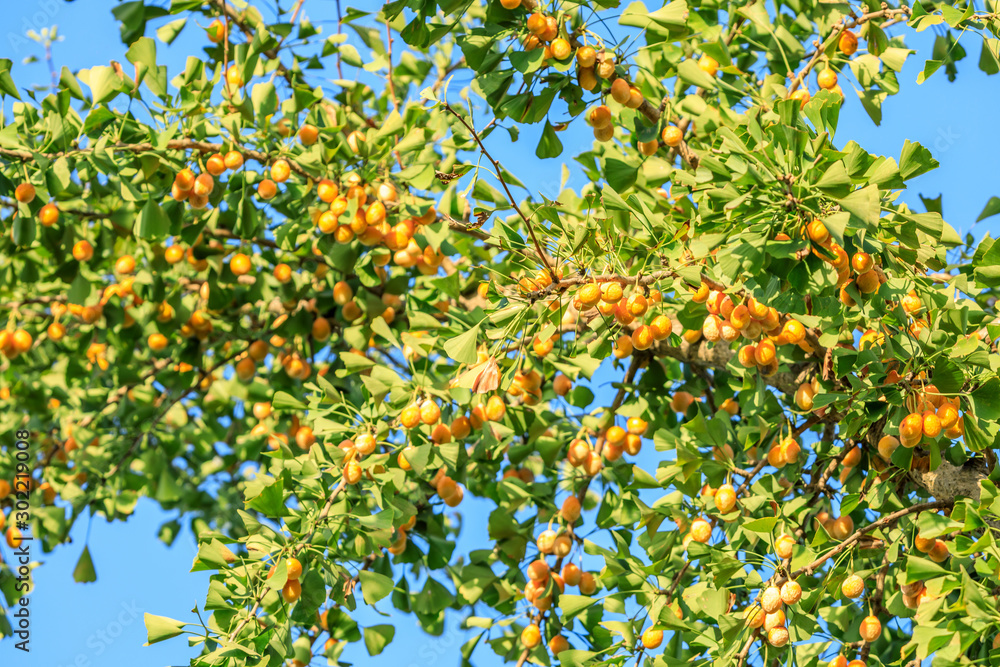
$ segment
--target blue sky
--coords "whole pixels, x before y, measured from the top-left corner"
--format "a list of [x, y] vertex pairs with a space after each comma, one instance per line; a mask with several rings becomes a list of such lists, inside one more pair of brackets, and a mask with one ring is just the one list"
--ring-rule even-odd
[[[206, 573], [187, 573], [195, 553], [194, 538], [184, 531], [170, 549], [156, 538], [160, 524], [175, 517], [160, 511], [153, 502], [143, 501], [130, 521], [112, 525], [99, 518], [78, 521], [71, 543], [43, 556], [44, 566], [35, 571], [36, 590], [30, 601], [33, 612], [33, 652], [26, 658], [8, 641], [0, 642], [0, 664], [76, 667], [135, 664], [148, 665], [184, 665], [194, 653], [180, 638], [144, 649], [143, 611], [189, 620], [191, 607], [202, 602], [209, 581]], [[974, 36], [963, 42], [970, 54], [960, 65], [959, 81], [950, 85], [941, 71], [920, 87], [915, 80], [931, 47], [932, 32], [907, 38], [920, 52], [910, 59], [900, 78], [903, 92], [885, 103], [881, 128], [873, 125], [846, 84], [847, 95], [836, 143], [854, 139], [870, 152], [897, 156], [906, 138], [929, 147], [942, 167], [915, 180], [904, 198], [921, 211], [918, 193], [931, 197], [944, 193], [944, 216], [959, 232], [998, 233], [1000, 217], [971, 226], [990, 196], [1000, 194], [996, 171], [1000, 137], [990, 123], [1000, 105], [999, 78], [988, 78], [976, 68], [980, 41]], [[66, 3], [62, 0], [28, 0], [5, 3], [5, 25], [0, 31], [0, 57], [14, 59], [14, 81], [20, 85], [49, 83], [45, 62], [21, 64], [27, 56], [42, 56], [42, 48], [24, 37], [25, 30], [57, 25], [65, 40], [54, 46], [55, 65], [76, 69], [125, 59], [116, 22], [109, 12], [116, 3], [108, 0]], [[533, 156], [539, 129], [522, 127], [521, 142], [510, 144], [506, 133], [496, 133], [488, 143], [495, 156], [525, 183], [558, 185], [562, 163], [590, 143], [590, 130], [581, 123], [560, 136], [567, 149], [561, 158], [540, 161]], [[458, 649], [467, 637], [451, 623], [442, 638], [425, 637], [411, 616], [394, 618], [398, 626], [396, 640], [378, 660], [412, 667], [459, 663]], [[159, 62], [168, 65], [172, 77], [187, 54], [199, 52], [203, 34], [190, 25], [170, 49], [158, 44]], [[484, 542], [486, 502], [469, 499], [462, 505], [467, 531], [459, 546], [459, 552]], [[84, 544], [89, 544], [98, 575], [96, 584], [74, 584], [72, 572]], [[307, 0], [304, 11], [316, 24], [336, 18], [333, 1]], [[593, 380], [599, 403], [609, 402], [608, 383], [622, 374], [604, 366]], [[343, 658], [354, 663], [368, 659], [362, 644], [350, 647]], [[657, 464], [649, 445], [638, 462], [651, 471]], [[357, 617], [361, 624], [385, 622], [369, 610], [362, 610]], [[344, 0], [344, 4], [377, 11], [378, 3]], [[478, 664], [497, 664], [488, 649], [480, 649]], [[584, 185], [579, 175], [569, 181], [569, 187]], [[327, 33], [336, 29], [333, 23], [322, 23]], [[10, 100], [4, 103], [4, 114], [10, 113]]]

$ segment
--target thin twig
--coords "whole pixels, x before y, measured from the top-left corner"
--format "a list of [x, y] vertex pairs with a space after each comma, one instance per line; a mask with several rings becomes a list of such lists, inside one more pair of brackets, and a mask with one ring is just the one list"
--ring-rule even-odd
[[471, 133], [483, 154], [494, 166], [498, 178], [506, 193], [508, 200], [525, 224], [539, 258], [550, 274], [553, 284], [559, 283], [559, 279], [549, 262], [538, 241], [531, 222], [519, 207], [508, 186], [503, 176], [501, 166], [487, 150], [479, 135], [470, 124], [449, 105], [445, 103], [445, 109], [457, 118], [462, 125]]
[[395, 90], [393, 79], [393, 62], [392, 47], [393, 41], [390, 24], [387, 19], [385, 22], [387, 41], [387, 47], [388, 69], [386, 77], [388, 90], [392, 101], [393, 107], [398, 113], [399, 105]]
[[[321, 523], [325, 521], [335, 501], [346, 485], [346, 477], [342, 477], [340, 483], [334, 489], [309, 532], [295, 544], [291, 551], [292, 556], [296, 555], [309, 542]], [[256, 598], [254, 604], [246, 618], [242, 620], [230, 634], [229, 641], [233, 642], [243, 629], [255, 615], [268, 591], [268, 586], [263, 586], [261, 591]]]

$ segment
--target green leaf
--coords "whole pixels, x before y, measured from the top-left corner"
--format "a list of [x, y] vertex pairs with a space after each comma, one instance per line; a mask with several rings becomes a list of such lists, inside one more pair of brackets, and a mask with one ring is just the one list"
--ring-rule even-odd
[[977, 217], [976, 222], [979, 222], [987, 218], [991, 217], [1000, 213], [1000, 197], [992, 196], [987, 203], [980, 215]]
[[182, 18], [170, 22], [157, 29], [156, 33], [158, 38], [163, 42], [169, 45], [175, 40], [185, 26], [188, 18]]
[[559, 596], [559, 608], [562, 610], [564, 619], [569, 619], [575, 616], [585, 609], [596, 603], [596, 599], [588, 596], [564, 594]]
[[884, 31], [873, 22], [866, 23], [867, 31], [868, 52], [875, 56], [879, 56], [885, 51], [888, 46], [888, 39]]
[[286, 392], [282, 391], [277, 391], [272, 400], [273, 408], [277, 410], [304, 410], [308, 407], [305, 403]]
[[516, 51], [510, 54], [510, 62], [513, 67], [523, 74], [529, 74], [539, 69], [544, 62], [544, 51], [541, 47], [528, 51]]
[[1000, 39], [985, 37], [984, 36], [979, 64], [979, 69], [989, 75], [1000, 73]]
[[716, 79], [703, 70], [698, 66], [697, 61], [692, 58], [688, 58], [678, 65], [678, 78], [685, 83], [696, 86], [703, 89], [714, 89], [717, 84]]
[[127, 59], [136, 66], [136, 77], [135, 82], [137, 86], [142, 82], [147, 72], [151, 69], [155, 69], [156, 65], [156, 48], [155, 41], [148, 37], [143, 36], [132, 43], [126, 54]]
[[31, 216], [18, 215], [14, 220], [12, 234], [14, 243], [19, 246], [27, 247], [32, 245], [35, 239], [36, 233], [35, 217]]
[[939, 163], [934, 159], [930, 151], [918, 143], [912, 142], [907, 139], [901, 152], [899, 166], [900, 175], [904, 180], [908, 180], [932, 170], [938, 167]]
[[21, 99], [18, 92], [15, 84], [10, 74], [12, 63], [11, 59], [0, 59], [0, 97], [9, 95], [19, 100]]
[[69, 304], [85, 305], [92, 289], [91, 282], [81, 273], [78, 272], [71, 285], [67, 295], [67, 300]]
[[394, 347], [402, 349], [402, 347], [395, 334], [384, 319], [379, 317], [373, 320], [371, 324], [372, 331], [391, 343]]
[[907, 583], [912, 583], [918, 581], [925, 581], [949, 574], [951, 573], [944, 568], [930, 560], [911, 555], [907, 558], [906, 565], [906, 579]]
[[743, 529], [749, 531], [761, 534], [769, 534], [772, 532], [778, 521], [778, 517], [764, 517], [749, 521], [742, 526]]
[[359, 574], [360, 582], [364, 599], [367, 604], [372, 605], [389, 595], [392, 591], [394, 586], [393, 580], [389, 577], [369, 570], [362, 570]]
[[104, 103], [109, 101], [118, 95], [121, 91], [122, 85], [122, 81], [115, 72], [113, 68], [106, 66], [97, 66], [90, 69], [89, 74], [88, 84], [91, 89], [94, 105]]
[[277, 110], [278, 102], [274, 84], [269, 81], [256, 84], [252, 87], [251, 96], [252, 103], [255, 115], [260, 119], [265, 119], [274, 114]]
[[856, 190], [846, 197], [838, 200], [842, 208], [852, 214], [852, 216], [865, 225], [875, 227], [878, 223], [880, 212], [880, 200], [878, 186], [870, 185], [864, 188]]
[[924, 68], [918, 75], [916, 83], [921, 84], [931, 77], [944, 63], [942, 60], [926, 60]]
[[90, 583], [96, 581], [97, 577], [92, 558], [89, 550], [89, 546], [85, 546], [75, 567], [73, 573], [74, 581], [78, 583]]
[[955, 364], [945, 358], [939, 358], [934, 367], [934, 383], [938, 390], [945, 394], [956, 394], [961, 392], [964, 381], [964, 376], [960, 368]]
[[830, 166], [816, 182], [816, 187], [825, 193], [835, 197], [842, 197], [850, 194], [851, 180], [846, 170], [844, 163], [840, 160]]
[[259, 474], [247, 483], [244, 491], [247, 506], [258, 511], [269, 517], [280, 517], [288, 514], [284, 499], [282, 478]]
[[392, 640], [395, 633], [395, 627], [387, 624], [383, 624], [364, 628], [364, 642], [370, 656], [374, 656], [379, 655]]
[[970, 398], [973, 403], [976, 418], [980, 420], [993, 421], [1000, 420], [1000, 379], [994, 378], [988, 381], [970, 394]]
[[612, 158], [608, 158], [605, 162], [605, 175], [608, 183], [617, 193], [622, 193], [630, 188], [635, 184], [638, 173], [638, 169], [636, 165]]
[[469, 364], [474, 364], [477, 360], [477, 345], [480, 328], [478, 324], [468, 331], [448, 340], [444, 344], [444, 349], [450, 358], [460, 363]]
[[170, 220], [166, 213], [156, 201], [149, 199], [145, 204], [140, 212], [137, 228], [137, 234], [139, 238], [155, 241], [165, 238], [170, 232]]
[[563, 146], [552, 125], [547, 120], [545, 126], [536, 149], [536, 156], [540, 158], [552, 158], [557, 157], [563, 152]]
[[144, 618], [147, 631], [147, 646], [182, 634], [185, 624], [170, 618], [145, 613]]
[[688, 8], [685, 0], [672, 0], [656, 11], [649, 12], [643, 2], [634, 2], [625, 9], [619, 18], [619, 23], [624, 26], [632, 26], [647, 30], [658, 27], [671, 28], [679, 28], [686, 24], [688, 16]]

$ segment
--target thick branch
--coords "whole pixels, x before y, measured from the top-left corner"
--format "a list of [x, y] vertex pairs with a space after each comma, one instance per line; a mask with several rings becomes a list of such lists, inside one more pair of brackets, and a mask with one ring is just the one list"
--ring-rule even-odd
[[[93, 152], [92, 148], [80, 148], [59, 152], [43, 153], [24, 150], [0, 148], [0, 156], [25, 161], [33, 160], [37, 155], [50, 160], [68, 156], [85, 155]], [[218, 153], [224, 147], [220, 144], [190, 139], [179, 139], [169, 141], [166, 146], [166, 150], [192, 150], [204, 153]], [[160, 150], [157, 146], [147, 142], [140, 143], [115, 143], [104, 148], [116, 152], [125, 152], [142, 153]], [[245, 158], [253, 159], [263, 164], [270, 164], [271, 156], [265, 153], [255, 150], [237, 146], [233, 148], [241, 153]], [[294, 161], [288, 160], [291, 170], [307, 178], [311, 178], [310, 174]]]
[[[872, 523], [857, 530], [840, 544], [822, 556], [792, 573], [791, 580], [803, 575], [810, 575], [826, 562], [835, 557], [856, 543], [865, 535], [878, 529], [892, 525], [901, 518], [911, 514], [951, 507], [953, 504], [953, 500], [939, 500], [931, 502], [918, 504], [907, 507], [887, 515]], [[780, 575], [773, 581], [774, 585], [779, 585], [787, 579]]]
[[[683, 342], [678, 348], [661, 342], [657, 343], [650, 349], [657, 356], [664, 356], [673, 358], [685, 363], [724, 370], [737, 351], [724, 342], [713, 344], [704, 341], [694, 344]], [[774, 387], [787, 394], [794, 394], [800, 385], [811, 380], [817, 374], [816, 364], [804, 362], [790, 366], [788, 371], [762, 377], [767, 384]]]

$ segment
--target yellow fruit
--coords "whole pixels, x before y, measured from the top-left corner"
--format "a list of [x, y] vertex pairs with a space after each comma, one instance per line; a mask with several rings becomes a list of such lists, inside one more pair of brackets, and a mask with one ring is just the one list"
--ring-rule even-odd
[[33, 185], [29, 183], [21, 183], [15, 187], [15, 199], [21, 203], [29, 203], [33, 201], [36, 195], [36, 191]]
[[851, 574], [842, 582], [841, 589], [842, 594], [848, 598], [856, 598], [862, 595], [864, 591], [864, 581], [857, 575]]
[[644, 648], [649, 649], [656, 649], [662, 644], [663, 638], [663, 631], [650, 628], [642, 632], [641, 639]]
[[868, 615], [862, 622], [859, 631], [862, 639], [866, 642], [873, 642], [878, 638], [881, 633], [881, 624], [878, 618], [872, 615]]
[[715, 76], [719, 67], [719, 63], [713, 58], [707, 55], [702, 55], [698, 62], [698, 67], [711, 76]]
[[781, 586], [780, 595], [783, 603], [791, 605], [797, 603], [801, 597], [802, 593], [802, 587], [795, 581], [787, 581]]
[[705, 520], [700, 518], [694, 520], [691, 525], [690, 534], [693, 540], [702, 543], [707, 543], [710, 539], [712, 531], [712, 526]]
[[50, 202], [44, 205], [39, 211], [38, 216], [40, 224], [47, 227], [51, 227], [58, 221], [60, 213], [58, 208], [55, 204]]
[[541, 634], [538, 625], [532, 623], [524, 628], [521, 633], [520, 638], [523, 645], [528, 649], [532, 649], [538, 646], [541, 641]]
[[776, 647], [780, 647], [786, 645], [789, 640], [789, 634], [787, 629], [782, 626], [778, 626], [769, 630], [767, 636], [768, 643]]
[[224, 157], [224, 164], [228, 170], [233, 170], [239, 169], [243, 165], [244, 161], [242, 154], [237, 151], [233, 150], [227, 152]]
[[301, 596], [301, 583], [296, 579], [289, 579], [282, 589], [282, 596], [286, 603], [292, 604], [297, 601]]
[[678, 127], [671, 125], [666, 125], [661, 133], [661, 137], [664, 143], [669, 147], [674, 148], [680, 145], [683, 141], [683, 133]]
[[820, 88], [826, 90], [830, 90], [836, 86], [838, 78], [836, 72], [829, 68], [820, 71], [817, 77], [817, 82]]
[[858, 45], [858, 38], [853, 32], [845, 30], [841, 35], [838, 41], [838, 45], [840, 50], [844, 55], [849, 57], [857, 51]]
[[715, 492], [714, 500], [716, 507], [720, 513], [725, 514], [733, 510], [737, 501], [735, 490], [731, 484], [724, 484]]
[[782, 534], [777, 539], [775, 543], [775, 551], [779, 558], [784, 559], [791, 558], [795, 541], [793, 536], [786, 534]]
[[571, 524], [575, 522], [580, 517], [581, 511], [581, 505], [576, 496], [569, 496], [564, 501], [560, 510], [560, 514], [564, 520]]
[[770, 586], [764, 590], [761, 596], [760, 602], [763, 609], [766, 613], [772, 613], [778, 610], [782, 604], [780, 589], [776, 586]]

